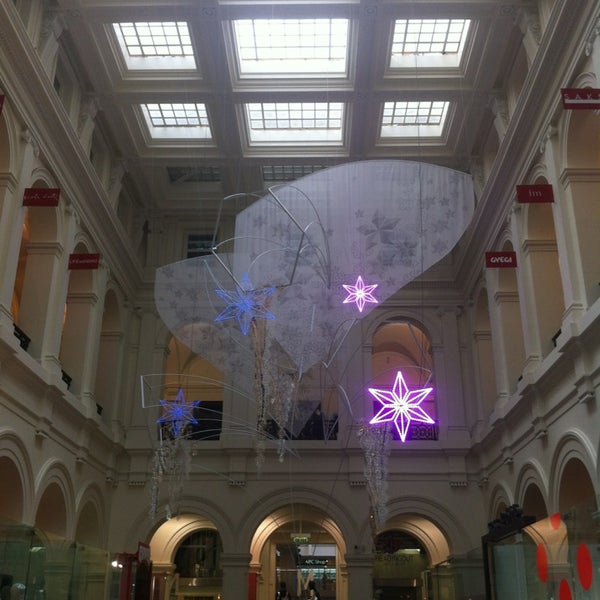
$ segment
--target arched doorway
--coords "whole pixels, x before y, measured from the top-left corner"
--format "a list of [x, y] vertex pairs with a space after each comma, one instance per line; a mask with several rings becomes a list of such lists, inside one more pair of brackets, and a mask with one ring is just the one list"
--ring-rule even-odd
[[427, 576], [430, 560], [423, 544], [414, 536], [404, 531], [395, 529], [385, 531], [378, 534], [375, 539], [375, 558], [373, 566], [373, 583], [375, 600], [420, 600], [428, 597], [430, 587]]
[[316, 507], [303, 504], [296, 504], [286, 506], [274, 511], [259, 524], [251, 544], [251, 584], [254, 584], [254, 590], [250, 589], [250, 595], [260, 600], [269, 600], [275, 597], [280, 581], [285, 581], [293, 597], [303, 598], [307, 596], [307, 589], [310, 581], [314, 581], [323, 600], [348, 597], [347, 571], [345, 558], [347, 550], [345, 542], [340, 529], [331, 517]]

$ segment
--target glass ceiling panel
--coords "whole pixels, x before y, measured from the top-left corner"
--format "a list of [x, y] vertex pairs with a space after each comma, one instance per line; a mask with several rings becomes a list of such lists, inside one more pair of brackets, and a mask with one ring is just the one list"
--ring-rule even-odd
[[320, 143], [341, 143], [343, 136], [343, 129], [344, 107], [343, 103], [308, 102], [304, 103], [251, 103], [246, 105], [246, 112], [248, 120], [250, 143], [269, 143], [286, 144], [315, 142]]
[[284, 76], [297, 75], [326, 76], [337, 75], [341, 76], [346, 75], [348, 42], [348, 19], [249, 19], [233, 21], [240, 75], [259, 75]]
[[470, 24], [470, 20], [458, 19], [412, 19], [408, 20], [395, 20], [390, 57], [390, 67], [455, 67], [459, 64]]
[[113, 28], [120, 46], [125, 61], [129, 69], [186, 69], [195, 68], [195, 62], [192, 44], [187, 22], [124, 22], [122, 23], [113, 23]]
[[155, 138], [194, 138], [207, 139], [211, 138], [210, 126], [205, 105], [200, 103], [162, 103], [158, 104], [142, 104], [142, 110], [151, 134]]
[[441, 136], [448, 110], [449, 103], [442, 101], [402, 101], [398, 102], [384, 102], [381, 130], [381, 137], [396, 137]]

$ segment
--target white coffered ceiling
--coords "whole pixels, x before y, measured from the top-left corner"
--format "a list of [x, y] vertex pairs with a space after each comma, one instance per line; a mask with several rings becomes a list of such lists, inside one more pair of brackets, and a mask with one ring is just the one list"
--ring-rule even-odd
[[[516, 22], [524, 2], [430, 0], [381, 2], [368, 1], [278, 2], [171, 0], [57, 0], [65, 19], [64, 45], [70, 66], [84, 75], [99, 109], [97, 137], [116, 149], [135, 191], [151, 209], [175, 211], [215, 207], [224, 195], [261, 190], [271, 184], [343, 162], [385, 158], [425, 161], [468, 172], [478, 156], [493, 124], [493, 100], [513, 66], [522, 34]], [[171, 117], [177, 120], [176, 127], [169, 127]], [[136, 34], [140, 45], [130, 46]]]

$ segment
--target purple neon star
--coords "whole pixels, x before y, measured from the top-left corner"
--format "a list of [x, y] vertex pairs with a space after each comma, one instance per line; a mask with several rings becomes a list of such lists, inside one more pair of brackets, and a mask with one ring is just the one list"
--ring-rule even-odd
[[265, 306], [266, 300], [274, 293], [275, 288], [271, 287], [254, 290], [250, 281], [248, 274], [244, 273], [242, 277], [242, 282], [235, 291], [219, 290], [215, 290], [216, 294], [228, 304], [215, 319], [215, 323], [236, 318], [243, 334], [247, 335], [253, 318], [274, 319], [275, 317]]
[[175, 436], [189, 423], [196, 424], [198, 423], [193, 414], [193, 409], [199, 405], [200, 401], [196, 401], [189, 403], [185, 401], [183, 390], [179, 389], [174, 401], [161, 400], [159, 401], [164, 410], [164, 414], [156, 422], [161, 423], [170, 422]]
[[362, 312], [366, 303], [372, 303], [377, 304], [378, 300], [374, 297], [372, 293], [378, 286], [378, 284], [369, 285], [365, 285], [361, 276], [359, 275], [356, 281], [355, 285], [350, 285], [342, 284], [344, 288], [348, 293], [348, 295], [343, 301], [344, 304], [355, 302], [359, 312]]
[[399, 370], [392, 390], [384, 390], [369, 388], [368, 391], [383, 405], [378, 413], [371, 419], [370, 424], [382, 423], [392, 421], [396, 427], [402, 441], [405, 441], [409, 425], [412, 420], [420, 422], [433, 424], [434, 420], [419, 406], [432, 390], [432, 387], [413, 390], [409, 390], [402, 375]]

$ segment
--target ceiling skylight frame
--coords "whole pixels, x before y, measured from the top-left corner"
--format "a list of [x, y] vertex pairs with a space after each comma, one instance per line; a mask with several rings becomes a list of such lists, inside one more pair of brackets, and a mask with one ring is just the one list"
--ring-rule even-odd
[[[113, 22], [111, 29], [120, 51], [120, 57], [129, 71], [195, 71], [197, 68], [191, 35], [187, 21], [132, 21], [130, 22]], [[134, 45], [134, 40], [138, 41], [140, 45]]]
[[[331, 18], [255, 19], [235, 19], [228, 22], [227, 32], [233, 51], [232, 59], [239, 80], [260, 79], [328, 79], [347, 80], [353, 60], [351, 53], [354, 32], [352, 20], [344, 17]], [[308, 44], [309, 39], [318, 41], [320, 45]], [[241, 46], [240, 41], [241, 33], [247, 43]], [[257, 47], [252, 44], [257, 40], [263, 44]], [[262, 43], [268, 41], [274, 43]]]
[[139, 105], [139, 108], [144, 119], [150, 137], [154, 140], [188, 140], [213, 141], [212, 131], [206, 105], [202, 103], [147, 103]]
[[399, 70], [432, 69], [456, 69], [462, 65], [464, 56], [475, 29], [470, 19], [445, 19], [425, 18], [423, 19], [397, 19], [392, 22], [387, 70], [392, 73]]
[[389, 101], [383, 102], [379, 132], [379, 141], [387, 141], [398, 139], [442, 138], [447, 127], [451, 105], [450, 101], [428, 100], [411, 100], [407, 101]]
[[243, 104], [243, 109], [249, 147], [264, 146], [329, 146], [342, 147], [344, 143], [346, 127], [347, 107], [343, 102], [254, 102]]

